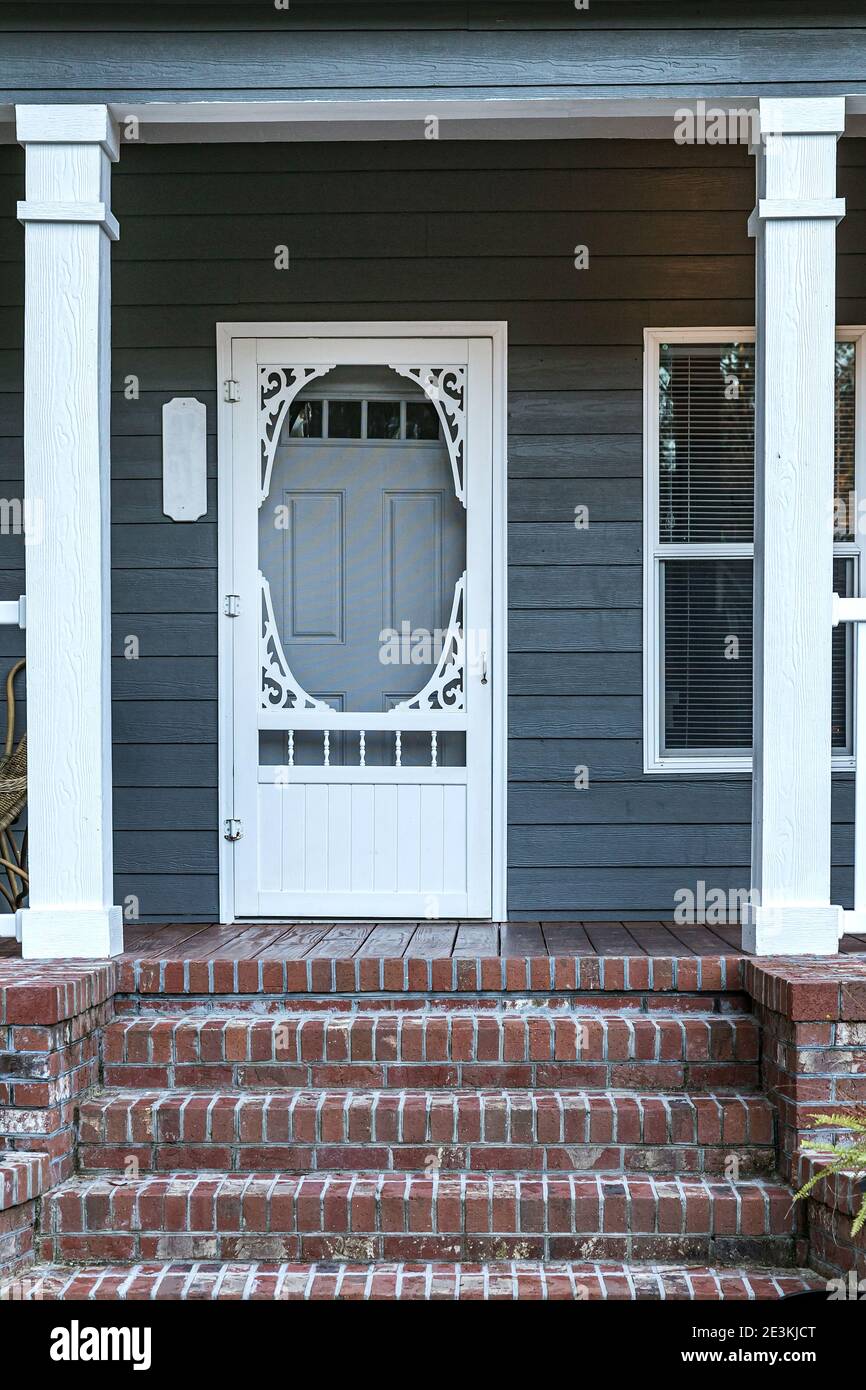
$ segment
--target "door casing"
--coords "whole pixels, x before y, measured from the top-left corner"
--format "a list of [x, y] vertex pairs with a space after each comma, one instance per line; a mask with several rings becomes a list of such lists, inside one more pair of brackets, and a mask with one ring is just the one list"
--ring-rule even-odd
[[507, 325], [503, 322], [446, 321], [346, 322], [246, 322], [217, 324], [218, 506], [218, 586], [219, 888], [220, 922], [235, 921], [234, 850], [224, 837], [224, 823], [234, 816], [232, 620], [224, 614], [224, 597], [232, 591], [232, 536], [233, 404], [227, 400], [223, 384], [232, 377], [232, 340], [239, 338], [336, 338], [365, 340], [375, 338], [469, 338], [489, 340], [492, 348], [492, 597], [493, 629], [490, 660], [492, 695], [492, 920], [507, 919], [507, 518]]

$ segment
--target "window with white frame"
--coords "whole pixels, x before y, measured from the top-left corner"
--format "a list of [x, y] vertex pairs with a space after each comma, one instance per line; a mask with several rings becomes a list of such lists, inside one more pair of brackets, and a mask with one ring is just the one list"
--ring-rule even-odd
[[[645, 333], [644, 522], [644, 765], [646, 772], [749, 770], [751, 766], [752, 718], [752, 626], [755, 358], [753, 329], [647, 330]], [[836, 351], [834, 590], [847, 596], [859, 592], [860, 536], [863, 526], [856, 504], [861, 377], [866, 361], [865, 329], [838, 329]], [[852, 624], [841, 624], [832, 634], [832, 743], [836, 768], [852, 767]]]

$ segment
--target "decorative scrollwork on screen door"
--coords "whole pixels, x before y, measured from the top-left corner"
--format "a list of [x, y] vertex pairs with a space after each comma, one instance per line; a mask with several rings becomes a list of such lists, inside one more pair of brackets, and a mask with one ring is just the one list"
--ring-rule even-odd
[[292, 404], [299, 393], [313, 380], [323, 376], [334, 368], [334, 363], [317, 366], [259, 367], [259, 400], [260, 488], [259, 507], [263, 504], [269, 493], [274, 461], [282, 430]]
[[439, 710], [461, 711], [465, 709], [465, 651], [464, 612], [466, 576], [465, 570], [456, 584], [449, 624], [436, 667], [426, 684], [415, 696], [396, 705], [395, 709], [424, 711]]
[[466, 507], [465, 467], [466, 405], [466, 366], [432, 366], [428, 365], [406, 366], [391, 364], [392, 370], [418, 385], [433, 405], [439, 419], [449, 456], [456, 498]]
[[262, 622], [260, 651], [261, 655], [261, 709], [317, 710], [328, 711], [331, 707], [307, 693], [293, 675], [285, 654], [275, 619], [269, 582], [259, 571]]

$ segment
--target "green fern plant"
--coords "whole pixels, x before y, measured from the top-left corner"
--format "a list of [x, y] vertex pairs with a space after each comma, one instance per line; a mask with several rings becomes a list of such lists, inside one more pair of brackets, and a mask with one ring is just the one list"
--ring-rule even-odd
[[[810, 1120], [816, 1125], [834, 1129], [851, 1131], [854, 1136], [850, 1143], [827, 1143], [826, 1152], [833, 1156], [832, 1161], [814, 1174], [795, 1194], [795, 1200], [804, 1199], [820, 1181], [837, 1173], [850, 1172], [862, 1180], [866, 1180], [866, 1107], [858, 1106], [847, 1113], [812, 1115]], [[864, 1192], [859, 1209], [852, 1224], [852, 1235], [856, 1236], [866, 1224], [866, 1192]]]

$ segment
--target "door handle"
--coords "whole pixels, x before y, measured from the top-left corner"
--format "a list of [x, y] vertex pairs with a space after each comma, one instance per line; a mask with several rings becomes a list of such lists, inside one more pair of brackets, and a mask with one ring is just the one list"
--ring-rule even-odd
[[481, 670], [481, 684], [485, 686], [488, 682], [488, 661], [486, 651], [482, 651], [480, 660]]

